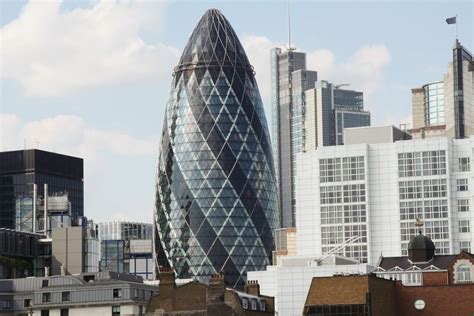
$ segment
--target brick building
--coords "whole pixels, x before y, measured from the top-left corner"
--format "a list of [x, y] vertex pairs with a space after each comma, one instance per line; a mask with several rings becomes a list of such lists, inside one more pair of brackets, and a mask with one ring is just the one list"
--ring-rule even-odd
[[378, 267], [369, 275], [350, 275], [319, 278], [313, 278], [307, 297], [303, 315], [389, 315], [428, 315], [433, 316], [440, 315], [474, 315], [474, 255], [464, 251], [456, 255], [435, 255], [435, 247], [431, 239], [420, 234], [411, 240], [408, 246], [408, 257], [397, 257], [381, 258]]
[[209, 281], [209, 285], [195, 281], [181, 285], [176, 284], [174, 269], [164, 268], [160, 268], [160, 275], [159, 294], [151, 298], [147, 310], [147, 315], [154, 316], [180, 315], [183, 314], [196, 316], [215, 315], [261, 315], [274, 315], [274, 297], [260, 295], [259, 284], [255, 281], [250, 281], [246, 284], [243, 292], [234, 289], [226, 288], [223, 274], [213, 275]]

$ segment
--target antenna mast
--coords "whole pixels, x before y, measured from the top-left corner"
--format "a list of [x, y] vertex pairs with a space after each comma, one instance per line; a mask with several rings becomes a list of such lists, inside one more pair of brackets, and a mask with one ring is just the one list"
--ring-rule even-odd
[[291, 25], [290, 8], [290, 0], [287, 0], [287, 10], [288, 18], [287, 16], [288, 26], [288, 50], [293, 50], [296, 49], [292, 47], [291, 42]]

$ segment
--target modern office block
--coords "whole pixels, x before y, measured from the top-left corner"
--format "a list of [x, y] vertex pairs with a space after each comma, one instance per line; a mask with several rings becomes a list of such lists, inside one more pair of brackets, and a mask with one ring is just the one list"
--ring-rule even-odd
[[[474, 220], [474, 214], [470, 207], [473, 202], [472, 185], [473, 171], [471, 167], [474, 139], [440, 139], [409, 140], [384, 143], [367, 143], [328, 147], [321, 147], [317, 150], [300, 154], [298, 158], [298, 168], [303, 171], [298, 174], [297, 189], [297, 217], [298, 255], [323, 255], [347, 241], [353, 240], [339, 249], [338, 254], [375, 265], [380, 256], [395, 256], [406, 255], [408, 241], [418, 233], [415, 224], [417, 219], [424, 222], [423, 232], [434, 241], [438, 253], [443, 254], [457, 253], [462, 249], [469, 249], [474, 239], [474, 230], [470, 227]], [[377, 137], [376, 128], [373, 137]]]
[[100, 270], [131, 274], [140, 276], [148, 280], [153, 279], [154, 266], [153, 257], [153, 224], [122, 221], [114, 221], [112, 222], [104, 222], [98, 223], [99, 237], [101, 245], [101, 251]]
[[281, 227], [294, 227], [294, 179], [296, 171], [295, 154], [304, 150], [305, 127], [305, 98], [304, 91], [312, 87], [317, 80], [317, 71], [306, 71], [306, 54], [302, 52], [296, 52], [293, 48], [287, 49], [275, 48], [271, 50], [272, 114], [272, 131], [273, 151], [279, 196], [280, 217]]
[[412, 107], [413, 125], [411, 131], [414, 138], [450, 137], [455, 138], [463, 138], [468, 137], [474, 133], [474, 62], [471, 53], [456, 39], [452, 52], [452, 60], [448, 66], [448, 71], [444, 76], [442, 81], [435, 82], [426, 84], [419, 88], [412, 89]]
[[15, 229], [16, 219], [16, 209], [18, 204], [25, 206], [29, 199], [33, 199], [33, 184], [36, 184], [38, 189], [38, 197], [44, 197], [44, 184], [48, 185], [50, 195], [67, 193], [71, 203], [71, 214], [74, 219], [83, 215], [83, 160], [79, 158], [67, 156], [35, 149], [24, 150], [0, 152], [0, 227]]
[[306, 138], [304, 150], [309, 151], [314, 150], [321, 146], [327, 146], [340, 145], [344, 144], [344, 129], [349, 128], [365, 126], [370, 126], [371, 118], [370, 112], [364, 110], [363, 105], [363, 93], [358, 91], [341, 89], [340, 85], [336, 85], [320, 79], [315, 85], [315, 87], [305, 91], [306, 101], [306, 109], [305, 136]]
[[172, 265], [180, 279], [194, 277], [204, 280], [222, 270], [229, 285], [234, 287], [245, 282], [246, 271], [262, 269], [269, 263], [274, 246], [273, 232], [279, 225], [276, 184], [270, 139], [262, 103], [252, 67], [238, 38], [228, 21], [218, 10], [211, 9], [206, 12], [193, 31], [175, 70], [163, 127], [156, 190], [156, 236], [160, 239], [156, 242], [158, 265]]
[[96, 225], [98, 225], [99, 240], [121, 240], [144, 239], [153, 240], [153, 224], [149, 223], [145, 223], [124, 221], [112, 221], [110, 222], [100, 222]]

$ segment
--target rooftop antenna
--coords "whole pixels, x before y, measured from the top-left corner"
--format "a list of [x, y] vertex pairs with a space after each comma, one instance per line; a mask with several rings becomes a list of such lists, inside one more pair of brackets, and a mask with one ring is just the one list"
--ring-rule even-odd
[[291, 26], [290, 9], [290, 0], [287, 0], [287, 4], [288, 24], [288, 50], [295, 50], [295, 49], [291, 44]]

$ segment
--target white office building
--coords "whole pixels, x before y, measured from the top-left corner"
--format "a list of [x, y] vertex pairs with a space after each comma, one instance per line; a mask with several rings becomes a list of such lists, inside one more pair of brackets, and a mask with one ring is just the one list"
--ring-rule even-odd
[[[460, 139], [441, 138], [406, 140], [403, 132], [393, 127], [364, 128], [346, 129], [345, 140], [354, 140], [342, 146], [320, 147], [314, 151], [299, 154], [297, 158], [298, 174], [296, 184], [296, 221], [298, 245], [297, 253], [301, 256], [321, 256], [351, 238], [357, 239], [339, 250], [336, 254], [376, 265], [380, 257], [407, 255], [407, 244], [417, 233], [415, 222], [417, 218], [424, 222], [423, 232], [434, 241], [438, 253], [445, 254], [459, 253], [462, 249], [472, 251], [474, 232], [470, 225], [474, 222], [474, 213], [470, 208], [473, 202], [472, 186], [473, 172], [471, 165], [474, 146], [474, 138]], [[350, 136], [352, 132], [359, 133], [357, 137]], [[359, 139], [365, 143], [356, 143]]]

